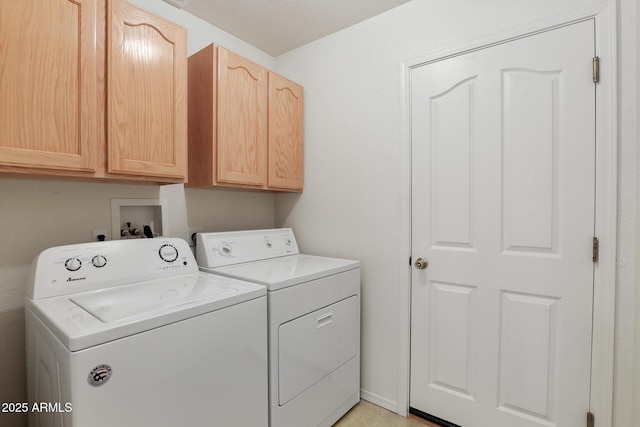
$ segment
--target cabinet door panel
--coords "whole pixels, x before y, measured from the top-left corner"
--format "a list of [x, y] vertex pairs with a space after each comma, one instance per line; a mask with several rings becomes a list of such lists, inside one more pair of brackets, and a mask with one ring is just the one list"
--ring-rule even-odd
[[275, 73], [269, 73], [269, 117], [268, 184], [269, 188], [278, 188], [296, 190], [302, 190], [303, 183], [303, 87]]
[[218, 154], [217, 177], [220, 182], [261, 186], [266, 185], [267, 115], [268, 102], [267, 98], [268, 70], [219, 46], [218, 108]]
[[185, 158], [187, 130], [186, 101], [187, 62], [186, 55], [186, 30], [167, 21], [120, 0], [111, 0], [110, 5], [110, 25], [108, 29], [108, 65], [108, 168], [108, 172], [150, 176], [184, 177], [186, 171]]
[[53, 1], [31, 0], [0, 0], [0, 164], [20, 167], [85, 171], [95, 171], [97, 166], [98, 114], [96, 32], [97, 10], [96, 0], [63, 0]]

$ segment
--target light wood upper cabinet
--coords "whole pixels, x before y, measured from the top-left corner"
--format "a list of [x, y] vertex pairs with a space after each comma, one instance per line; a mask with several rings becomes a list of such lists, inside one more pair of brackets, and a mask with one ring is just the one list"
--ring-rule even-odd
[[268, 157], [268, 187], [301, 191], [303, 187], [303, 89], [300, 85], [270, 71], [269, 76], [269, 122]]
[[267, 161], [267, 107], [268, 70], [222, 47], [218, 47], [218, 117], [217, 132], [218, 150], [217, 177], [219, 182], [260, 186], [266, 185]]
[[53, 1], [31, 0], [0, 0], [0, 165], [89, 172], [97, 170], [98, 154], [96, 149], [99, 133], [97, 68], [99, 59], [96, 53], [95, 34], [97, 25], [98, 7], [96, 0], [63, 0]]
[[187, 42], [185, 29], [121, 0], [0, 0], [0, 172], [74, 176], [107, 179], [143, 180], [161, 182], [183, 182], [186, 175], [187, 106], [186, 91]]
[[109, 0], [108, 8], [110, 18], [107, 34], [109, 45], [107, 52], [107, 110], [108, 172], [150, 176], [173, 177], [185, 177], [187, 126], [187, 35], [185, 29], [120, 0]]
[[303, 170], [302, 149], [303, 88], [255, 63], [224, 48], [210, 45], [189, 57], [189, 174], [188, 187], [206, 187], [219, 186], [287, 191], [301, 191]]

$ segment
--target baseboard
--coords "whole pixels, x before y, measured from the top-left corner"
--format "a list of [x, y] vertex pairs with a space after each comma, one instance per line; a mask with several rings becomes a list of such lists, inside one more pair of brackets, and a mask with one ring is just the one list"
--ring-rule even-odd
[[383, 397], [367, 391], [361, 388], [360, 395], [361, 399], [386, 409], [395, 413], [399, 413], [398, 412], [397, 402], [392, 401]]

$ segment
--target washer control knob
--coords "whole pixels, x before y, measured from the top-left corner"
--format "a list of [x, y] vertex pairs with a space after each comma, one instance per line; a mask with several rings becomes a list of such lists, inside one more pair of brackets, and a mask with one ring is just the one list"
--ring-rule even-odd
[[292, 242], [291, 239], [287, 238], [286, 240], [285, 238], [285, 245], [287, 246], [291, 246]]
[[70, 258], [65, 261], [65, 268], [70, 271], [76, 271], [80, 269], [82, 265], [81, 261], [77, 258]]
[[107, 264], [107, 260], [105, 256], [101, 255], [97, 255], [92, 258], [92, 265], [98, 268], [102, 268], [103, 267]]
[[162, 260], [169, 263], [175, 261], [178, 257], [178, 251], [173, 245], [169, 244], [165, 244], [160, 247], [159, 251], [159, 255]]
[[265, 242], [265, 246], [268, 248], [272, 248], [272, 242], [268, 240], [266, 241]]

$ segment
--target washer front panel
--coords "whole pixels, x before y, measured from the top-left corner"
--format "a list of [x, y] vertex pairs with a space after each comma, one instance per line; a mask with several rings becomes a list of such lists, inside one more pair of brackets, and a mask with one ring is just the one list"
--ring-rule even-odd
[[[76, 352], [69, 352], [31, 312], [27, 311], [27, 346], [28, 390], [30, 402], [59, 402], [72, 404], [71, 412], [30, 412], [29, 425], [61, 425], [75, 427], [137, 427], [142, 426], [165, 427], [209, 425], [267, 427], [268, 417], [266, 307], [266, 295], [256, 299], [174, 323]], [[105, 365], [110, 368], [110, 378], [99, 385], [92, 385], [87, 377]]]

